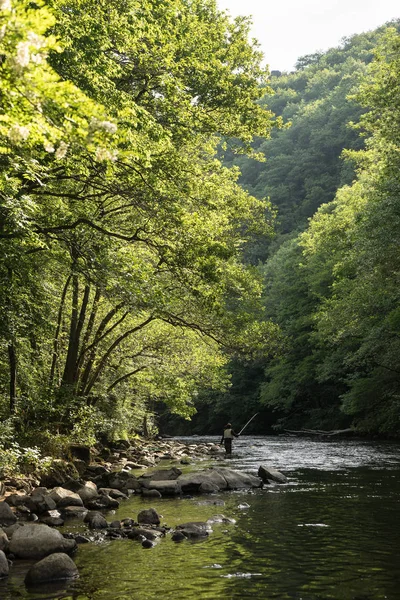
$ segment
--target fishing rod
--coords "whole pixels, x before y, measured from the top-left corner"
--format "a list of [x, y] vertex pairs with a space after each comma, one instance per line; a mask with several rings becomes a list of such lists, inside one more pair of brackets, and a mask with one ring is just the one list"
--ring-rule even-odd
[[250, 423], [259, 413], [255, 413], [239, 432], [238, 435], [242, 435], [241, 434], [244, 430]]

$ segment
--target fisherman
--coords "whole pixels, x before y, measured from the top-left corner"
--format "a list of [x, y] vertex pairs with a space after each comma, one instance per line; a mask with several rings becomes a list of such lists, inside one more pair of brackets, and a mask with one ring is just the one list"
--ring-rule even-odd
[[231, 456], [232, 452], [232, 441], [233, 437], [239, 437], [239, 434], [236, 433], [232, 428], [232, 427], [231, 423], [227, 423], [224, 428], [223, 433], [220, 444], [225, 446], [226, 454]]

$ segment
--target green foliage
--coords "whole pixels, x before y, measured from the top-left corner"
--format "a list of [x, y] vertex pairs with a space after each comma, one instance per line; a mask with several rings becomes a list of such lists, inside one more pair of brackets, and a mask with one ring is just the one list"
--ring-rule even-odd
[[53, 1], [50, 8], [20, 0], [15, 0], [0, 13], [5, 25], [0, 42], [1, 65], [0, 166], [0, 304], [4, 317], [0, 329], [0, 382], [2, 413], [16, 416], [20, 436], [40, 435], [43, 422], [62, 447], [65, 435], [81, 443], [92, 443], [98, 435], [112, 436], [140, 428], [155, 402], [164, 401], [171, 411], [189, 417], [194, 412], [192, 400], [204, 385], [220, 390], [228, 383], [222, 368], [227, 359], [224, 353], [247, 355], [265, 352], [265, 344], [276, 345], [277, 328], [262, 322], [260, 281], [256, 272], [240, 261], [248, 238], [270, 232], [269, 204], [250, 196], [236, 184], [238, 173], [223, 166], [215, 155], [220, 134], [235, 138], [247, 149], [255, 136], [268, 134], [272, 125], [271, 112], [258, 104], [266, 77], [257, 46], [247, 40], [249, 25], [247, 18], [231, 22], [211, 0], [152, 2]]

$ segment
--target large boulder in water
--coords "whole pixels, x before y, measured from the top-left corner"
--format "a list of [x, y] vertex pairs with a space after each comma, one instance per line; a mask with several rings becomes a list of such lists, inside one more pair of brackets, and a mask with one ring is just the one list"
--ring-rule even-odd
[[261, 478], [235, 470], [224, 468], [219, 469], [215, 469], [225, 480], [227, 485], [227, 489], [231, 490], [240, 489], [257, 488], [262, 487], [263, 483]]
[[143, 510], [138, 514], [137, 519], [138, 523], [142, 524], [146, 524], [159, 525], [160, 523], [160, 517], [157, 512], [154, 508], [151, 508]]
[[215, 470], [211, 470], [194, 472], [182, 475], [177, 480], [183, 493], [201, 493], [201, 487], [208, 483], [211, 486], [213, 491], [218, 491], [227, 489], [227, 482], [223, 476]]
[[220, 468], [186, 474], [179, 477], [177, 481], [180, 485], [183, 492], [188, 493], [217, 492], [215, 491], [240, 489], [257, 488], [262, 486], [262, 480], [258, 477], [241, 472], [226, 468]]
[[177, 495], [181, 492], [181, 488], [178, 481], [174, 480], [156, 481], [152, 480], [149, 485], [149, 489], [145, 488], [144, 487], [143, 492], [157, 491], [163, 496], [170, 495]]
[[1, 549], [0, 552], [0, 579], [8, 576], [9, 572], [9, 564], [5, 554]]
[[30, 568], [25, 578], [25, 582], [28, 586], [54, 581], [76, 578], [78, 575], [78, 570], [72, 559], [66, 553], [54, 553], [38, 562]]
[[9, 551], [17, 557], [29, 559], [36, 558], [40, 559], [53, 553], [59, 552], [72, 553], [76, 548], [76, 542], [72, 539], [65, 539], [59, 531], [42, 524], [27, 524], [15, 531], [11, 539], [9, 547]]
[[287, 477], [277, 470], [273, 468], [267, 466], [261, 465], [258, 470], [258, 475], [264, 482], [273, 481], [280, 484], [287, 483], [288, 480]]

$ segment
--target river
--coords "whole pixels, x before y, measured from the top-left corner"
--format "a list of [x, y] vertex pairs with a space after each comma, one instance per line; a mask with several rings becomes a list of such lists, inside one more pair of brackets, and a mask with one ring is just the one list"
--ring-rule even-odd
[[[80, 578], [68, 584], [29, 592], [24, 588], [23, 579], [29, 564], [17, 560], [8, 579], [0, 582], [0, 599], [5, 600], [156, 600], [160, 599], [189, 600], [243, 599], [264, 600], [276, 599], [317, 600], [400, 600], [400, 478], [400, 447], [396, 444], [347, 440], [321, 441], [288, 437], [256, 437], [244, 436], [235, 441], [233, 458], [224, 461], [232, 468], [254, 473], [262, 463], [283, 471], [289, 479], [289, 484], [269, 486], [250, 492], [230, 492], [193, 498], [148, 500], [135, 497], [123, 502], [118, 510], [109, 520], [136, 517], [139, 510], [152, 506], [163, 516], [162, 522], [172, 526], [192, 520], [201, 521], [221, 513], [236, 520], [235, 524], [216, 524], [207, 541], [175, 543], [168, 537], [151, 549], [143, 549], [138, 542], [127, 540], [94, 542], [80, 546], [74, 559], [80, 571]], [[77, 523], [67, 523], [66, 530], [78, 530], [83, 527]], [[183, 441], [215, 441], [215, 438], [195, 437]], [[211, 463], [200, 462], [194, 468], [202, 468]]]

